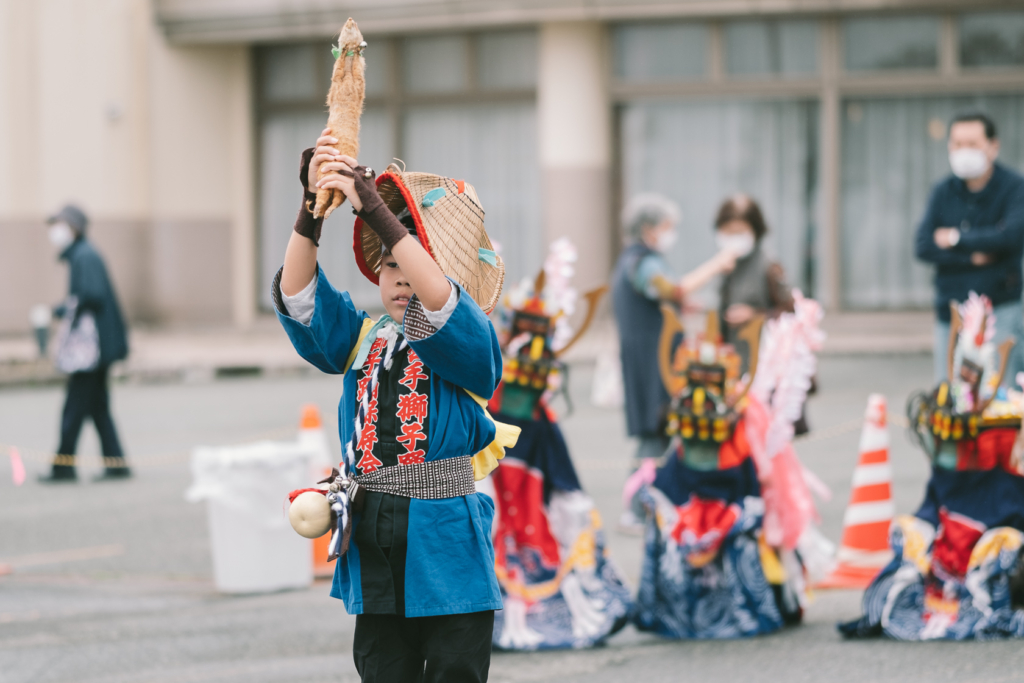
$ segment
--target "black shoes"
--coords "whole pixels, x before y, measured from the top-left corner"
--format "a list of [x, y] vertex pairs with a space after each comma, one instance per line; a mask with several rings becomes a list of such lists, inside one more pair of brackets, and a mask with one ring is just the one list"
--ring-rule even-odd
[[97, 475], [93, 478], [93, 482], [118, 481], [126, 480], [131, 478], [131, 470], [126, 466], [120, 466], [122, 467], [105, 468], [103, 472]]
[[46, 475], [39, 475], [38, 479], [40, 483], [48, 484], [67, 483], [73, 483], [78, 481], [76, 469], [74, 466], [53, 464], [50, 473]]
[[[76, 468], [72, 466], [54, 464], [51, 469], [51, 473], [38, 476], [38, 482], [45, 484], [53, 484], [76, 483], [78, 479]], [[93, 482], [122, 481], [132, 478], [131, 471], [126, 465], [116, 467], [106, 467], [103, 472], [93, 478]]]

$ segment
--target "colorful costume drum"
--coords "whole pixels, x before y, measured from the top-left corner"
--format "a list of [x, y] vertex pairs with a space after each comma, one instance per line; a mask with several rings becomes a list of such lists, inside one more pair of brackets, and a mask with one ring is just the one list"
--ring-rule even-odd
[[[814, 352], [821, 342], [819, 306], [795, 292], [796, 310], [768, 323], [760, 345], [761, 319], [755, 321], [742, 335], [749, 346], [750, 368], [742, 376], [740, 355], [734, 346], [721, 343], [714, 313], [703, 339], [672, 348], [682, 326], [667, 324], [662, 337], [662, 364], [666, 387], [673, 397], [667, 426], [675, 448], [662, 466], [642, 469], [633, 477], [640, 481], [639, 494], [648, 512], [643, 569], [634, 620], [638, 628], [674, 638], [736, 638], [770, 632], [800, 621], [808, 582], [828, 569], [829, 545], [813, 526], [815, 512], [806, 481], [816, 481], [800, 464], [792, 448], [793, 422], [797, 419], [815, 369]], [[666, 311], [666, 320], [676, 320], [671, 311]]]
[[908, 403], [908, 415], [917, 440], [931, 461], [932, 471], [923, 503], [914, 515], [897, 516], [890, 530], [890, 543], [896, 555], [866, 590], [863, 603], [865, 615], [838, 628], [847, 637], [885, 636], [901, 640], [1024, 638], [1024, 586], [1022, 566], [1024, 539], [1024, 478], [1021, 463], [1020, 426], [1024, 395], [999, 390], [1012, 342], [1006, 342], [997, 350], [992, 342], [995, 326], [990, 301], [972, 293], [967, 302], [953, 308], [949, 357], [950, 378], [929, 394], [915, 394]]
[[496, 614], [493, 644], [497, 649], [520, 650], [587, 647], [599, 644], [626, 624], [631, 603], [628, 589], [606, 553], [600, 517], [591, 499], [583, 492], [563, 436], [547, 403], [564, 386], [565, 368], [557, 358], [582, 335], [605, 288], [586, 294], [590, 307], [586, 322], [574, 336], [566, 324], [574, 306], [575, 292], [567, 285], [576, 251], [567, 240], [555, 241], [542, 273], [533, 284], [528, 279], [512, 290], [506, 302], [506, 313], [511, 315], [503, 380], [489, 406], [496, 419], [522, 428], [517, 445], [509, 450], [490, 478], [497, 507], [494, 531], [495, 567], [505, 607]]

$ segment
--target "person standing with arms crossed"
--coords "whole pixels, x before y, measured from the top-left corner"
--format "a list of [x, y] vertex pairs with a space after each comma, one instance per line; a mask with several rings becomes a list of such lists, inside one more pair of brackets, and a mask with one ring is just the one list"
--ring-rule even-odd
[[934, 371], [937, 382], [945, 379], [950, 328], [950, 301], [963, 302], [972, 290], [991, 299], [996, 321], [996, 344], [1010, 338], [1018, 342], [1010, 354], [1004, 382], [1014, 383], [1017, 372], [1024, 370], [1024, 312], [1022, 308], [1022, 255], [1024, 251], [1024, 178], [997, 162], [999, 143], [995, 123], [982, 112], [958, 115], [950, 124], [948, 142], [950, 166], [953, 174], [935, 185], [915, 238], [915, 253], [918, 259], [935, 265], [935, 300]]

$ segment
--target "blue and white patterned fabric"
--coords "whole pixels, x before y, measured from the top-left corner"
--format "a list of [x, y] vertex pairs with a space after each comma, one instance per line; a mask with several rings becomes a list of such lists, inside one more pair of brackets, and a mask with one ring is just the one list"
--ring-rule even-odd
[[[952, 575], [934, 555], [942, 556], [942, 538], [936, 539], [936, 528], [923, 519], [906, 515], [895, 518], [890, 531], [890, 543], [895, 553], [893, 561], [881, 571], [866, 591], [863, 600], [864, 615], [860, 619], [839, 625], [840, 632], [847, 637], [862, 638], [884, 636], [899, 640], [987, 640], [1024, 637], [1024, 614], [1013, 576], [1018, 572], [1024, 533], [1011, 527], [999, 527], [987, 530], [969, 549], [969, 562], [963, 575]], [[947, 526], [952, 522], [944, 515], [943, 521]]]
[[766, 579], [758, 537], [764, 512], [753, 464], [749, 459], [739, 466], [723, 470], [696, 471], [671, 457], [653, 485], [642, 490], [640, 495], [649, 513], [645, 542], [645, 554], [639, 594], [633, 619], [639, 629], [670, 637], [685, 639], [711, 639], [747, 637], [779, 630], [787, 622], [800, 619], [798, 601], [785, 583], [774, 586]]
[[490, 488], [499, 508], [495, 522], [496, 569], [505, 609], [495, 614], [493, 644], [496, 649], [525, 650], [584, 648], [599, 645], [627, 623], [632, 601], [620, 573], [607, 555], [600, 517], [590, 497], [582, 490], [560, 430], [542, 409], [534, 420], [521, 420], [496, 411], [496, 419], [522, 428], [518, 444], [509, 450], [487, 482], [480, 482], [480, 491]]

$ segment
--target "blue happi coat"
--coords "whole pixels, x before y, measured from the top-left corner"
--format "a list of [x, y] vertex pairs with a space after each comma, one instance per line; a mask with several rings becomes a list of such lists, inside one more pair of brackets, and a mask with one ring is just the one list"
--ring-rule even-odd
[[[494, 552], [491, 537], [494, 503], [487, 495], [473, 495], [437, 500], [412, 499], [408, 503], [404, 576], [404, 616], [415, 617], [465, 613], [501, 609], [502, 603], [494, 568]], [[430, 336], [416, 341], [406, 336], [411, 348], [431, 371], [426, 462], [478, 453], [495, 439], [495, 423], [467, 391], [486, 399], [492, 395], [502, 373], [500, 349], [492, 324], [474, 300], [460, 288], [459, 301], [447, 322]], [[298, 354], [322, 371], [331, 374], [344, 374], [343, 393], [339, 407], [338, 420], [341, 443], [346, 445], [352, 439], [357, 405], [356, 368], [345, 370], [359, 339], [367, 313], [355, 308], [348, 293], [336, 290], [319, 269], [313, 317], [308, 325], [301, 324], [279, 309], [278, 316]], [[342, 599], [349, 614], [364, 614], [364, 583], [371, 579], [363, 576], [356, 530], [367, 510], [354, 513], [352, 542], [347, 553], [337, 562], [331, 596]]]

